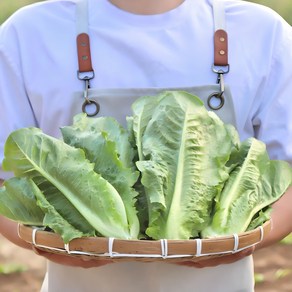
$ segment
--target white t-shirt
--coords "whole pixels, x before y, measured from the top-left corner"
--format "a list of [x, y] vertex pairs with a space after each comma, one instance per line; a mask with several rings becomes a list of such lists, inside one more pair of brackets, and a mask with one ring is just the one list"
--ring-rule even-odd
[[[211, 4], [212, 0], [187, 0], [176, 9], [161, 15], [134, 15], [118, 9], [105, 0], [89, 0], [89, 31], [91, 39], [92, 58], [95, 76], [91, 84], [92, 88], [172, 87], [192, 86], [216, 83], [217, 76], [210, 70], [213, 63], [213, 20]], [[72, 104], [72, 92], [83, 90], [84, 85], [77, 77], [77, 65], [75, 17], [75, 1], [67, 0], [41, 2], [21, 9], [5, 23], [0, 31], [0, 96], [1, 100], [0, 131], [0, 161], [3, 157], [3, 144], [9, 133], [17, 128], [34, 125], [39, 126], [47, 133], [55, 136], [59, 136], [59, 127], [72, 122], [71, 112], [66, 110]], [[238, 130], [242, 139], [255, 135], [266, 143], [272, 158], [279, 158], [292, 161], [291, 133], [292, 117], [291, 112], [292, 72], [291, 68], [292, 56], [292, 28], [270, 9], [242, 1], [226, 0], [226, 24], [229, 37], [229, 55], [230, 71], [225, 77], [225, 81], [231, 87], [237, 116]]]
[[[93, 65], [95, 72], [95, 77], [91, 83], [92, 88], [104, 89], [112, 88], [185, 87], [216, 83], [217, 76], [211, 70], [213, 62], [213, 40], [214, 28], [211, 0], [186, 0], [176, 9], [160, 15], [134, 15], [121, 10], [104, 0], [89, 0], [89, 30]], [[20, 127], [35, 126], [42, 128], [44, 132], [56, 136], [60, 135], [59, 127], [71, 124], [74, 111], [74, 92], [82, 91], [84, 84], [76, 78], [78, 68], [76, 47], [75, 8], [75, 1], [67, 0], [50, 0], [23, 8], [2, 25], [0, 32], [0, 162], [3, 158], [3, 147], [6, 139], [10, 132]], [[229, 55], [230, 71], [225, 77], [225, 82], [229, 84], [233, 95], [238, 129], [242, 140], [251, 136], [255, 136], [265, 142], [271, 157], [282, 159], [292, 162], [292, 105], [291, 101], [292, 89], [292, 32], [290, 26], [270, 9], [243, 1], [226, 0], [226, 25], [229, 38]], [[252, 283], [248, 283], [252, 273], [251, 257], [234, 264], [205, 269], [194, 269], [162, 264], [123, 263], [87, 270], [64, 267], [53, 264], [49, 265], [51, 291], [115, 291], [119, 286], [119, 291], [209, 291], [251, 291]], [[6, 178], [10, 175], [0, 170], [0, 177]], [[192, 279], [197, 285], [191, 290], [194, 283], [185, 279]], [[113, 106], [113, 117], [118, 109]], [[228, 287], [232, 280], [234, 285]]]

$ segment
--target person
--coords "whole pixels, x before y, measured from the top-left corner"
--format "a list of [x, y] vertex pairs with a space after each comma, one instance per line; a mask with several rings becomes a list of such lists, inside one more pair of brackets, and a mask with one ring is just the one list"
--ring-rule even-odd
[[[72, 117], [83, 110], [90, 115], [97, 111], [97, 116], [112, 116], [125, 125], [125, 118], [130, 112], [130, 105], [137, 97], [162, 91], [182, 89], [196, 94], [225, 121], [235, 124], [242, 140], [253, 136], [265, 142], [271, 158], [292, 162], [292, 102], [292, 32], [290, 27], [282, 18], [269, 8], [244, 1], [232, 0], [79, 0], [56, 0], [37, 3], [20, 9], [2, 25], [0, 32], [0, 98], [1, 102], [0, 129], [0, 162], [4, 156], [4, 144], [10, 132], [18, 128], [35, 126], [52, 136], [60, 137], [59, 127], [72, 124]], [[158, 263], [124, 262], [114, 263], [109, 260], [84, 260], [45, 252], [31, 246], [17, 236], [17, 223], [1, 217], [0, 232], [13, 243], [21, 247], [32, 249], [48, 259], [48, 269], [41, 291], [136, 291], [208, 291], [254, 291], [252, 254], [255, 248], [250, 248], [241, 252], [199, 262]], [[256, 248], [262, 248], [277, 242], [292, 231], [292, 191], [291, 187], [273, 206], [272, 219], [273, 227], [270, 233]], [[2, 182], [13, 175], [0, 170]], [[86, 37], [76, 42], [76, 35]]]

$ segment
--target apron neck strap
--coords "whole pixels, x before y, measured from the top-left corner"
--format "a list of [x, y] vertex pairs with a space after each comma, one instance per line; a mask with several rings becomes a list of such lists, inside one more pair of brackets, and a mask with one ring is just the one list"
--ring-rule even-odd
[[214, 62], [213, 71], [216, 73], [226, 73], [229, 71], [228, 54], [228, 35], [226, 31], [225, 14], [225, 8], [223, 0], [213, 0], [213, 7], [214, 29]]
[[77, 43], [78, 61], [79, 67], [78, 74], [78, 78], [82, 80], [91, 80], [94, 76], [94, 71], [92, 66], [90, 46], [90, 43], [88, 31], [88, 0], [78, 0], [76, 6], [76, 24], [77, 40], [76, 38]]
[[77, 35], [78, 35], [82, 33], [88, 33], [88, 21], [89, 17], [88, 12], [88, 1], [86, 0], [78, 0], [76, 3], [76, 29]]

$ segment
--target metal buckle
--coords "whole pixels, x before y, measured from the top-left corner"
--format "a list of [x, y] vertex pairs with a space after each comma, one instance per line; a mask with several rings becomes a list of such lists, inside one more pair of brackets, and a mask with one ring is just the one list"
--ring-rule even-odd
[[84, 72], [77, 71], [77, 76], [79, 80], [90, 80], [94, 78], [95, 76], [95, 75], [94, 71], [90, 71]]
[[[92, 117], [96, 115], [97, 115], [100, 110], [100, 107], [99, 103], [92, 99], [85, 99], [85, 100], [82, 106], [82, 110], [87, 116]], [[93, 111], [90, 111], [89, 107], [90, 105], [93, 106]]]
[[[223, 66], [213, 65], [212, 67], [212, 71], [217, 74], [217, 84], [221, 85], [220, 86], [220, 92], [215, 92], [211, 94], [208, 98], [207, 102], [209, 107], [213, 110], [218, 110], [223, 107], [223, 106], [225, 102], [224, 95], [225, 87], [224, 78], [224, 74], [228, 73], [230, 69], [229, 63], [228, 65]], [[220, 102], [216, 101], [215, 103], [217, 103], [219, 104], [215, 105], [214, 104], [214, 99], [218, 99], [219, 101]]]
[[[207, 102], [208, 106], [213, 110], [218, 110], [222, 108], [225, 102], [225, 99], [223, 94], [224, 92], [215, 92], [208, 96]], [[215, 103], [217, 103], [218, 104], [216, 106]], [[219, 104], [218, 101], [215, 100], [219, 100]]]
[[[77, 75], [79, 80], [83, 80], [85, 84], [84, 92], [83, 93], [84, 102], [82, 105], [82, 111], [84, 114], [85, 112], [87, 116], [92, 117], [98, 114], [100, 110], [100, 106], [98, 102], [92, 99], [89, 99], [88, 96], [88, 91], [90, 87], [90, 80], [94, 78], [94, 71], [82, 72], [78, 71]], [[93, 105], [93, 109], [92, 107]]]
[[217, 74], [224, 74], [228, 73], [230, 69], [230, 65], [228, 64], [223, 66], [215, 65], [215, 63], [212, 67], [212, 71]]

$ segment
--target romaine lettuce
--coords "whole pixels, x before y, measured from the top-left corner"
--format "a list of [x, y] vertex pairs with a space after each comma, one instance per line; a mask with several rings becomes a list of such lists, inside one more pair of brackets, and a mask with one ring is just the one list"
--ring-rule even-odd
[[[198, 235], [210, 222], [214, 199], [221, 191], [225, 182], [228, 178], [228, 169], [225, 165], [232, 151], [236, 151], [239, 141], [238, 136], [215, 115], [206, 110], [201, 100], [187, 93], [181, 92], [165, 92], [160, 98], [159, 104], [153, 109], [151, 118], [143, 129], [143, 133], [135, 135], [141, 137], [142, 153], [143, 160], [138, 161], [137, 165], [142, 174], [142, 184], [144, 185], [147, 198], [149, 215], [149, 225], [146, 231], [147, 235], [155, 239], [163, 238], [172, 239], [187, 239]], [[134, 120], [141, 120], [141, 118], [134, 116]]]
[[[56, 189], [59, 196], [64, 196], [89, 224], [98, 232], [104, 236], [109, 237], [114, 237], [127, 239], [131, 238], [125, 206], [120, 196], [117, 191], [112, 185], [93, 170], [94, 165], [85, 158], [84, 151], [73, 147], [59, 140], [44, 134], [39, 129], [33, 128], [25, 128], [13, 132], [8, 138], [5, 145], [5, 157], [3, 161], [3, 169], [14, 172], [15, 176], [20, 177], [27, 177], [39, 184], [39, 188], [46, 194], [46, 189], [56, 191]], [[55, 206], [55, 209], [61, 209], [66, 206]]]
[[240, 150], [237, 156], [238, 165], [232, 172], [222, 191], [216, 199], [215, 212], [212, 219], [212, 224], [202, 231], [202, 237], [212, 237], [222, 235], [226, 235], [243, 232], [247, 230], [250, 224], [256, 227], [252, 222], [253, 218], [261, 223], [260, 217], [266, 215], [260, 211], [263, 210], [281, 197], [291, 183], [291, 166], [286, 162], [282, 161], [270, 160], [264, 143], [254, 138], [249, 138], [241, 144]]
[[112, 185], [113, 185], [121, 197], [125, 206], [130, 232], [132, 238], [138, 238], [140, 230], [139, 221], [137, 215], [137, 211], [135, 206], [137, 193], [133, 187], [137, 181], [139, 174], [134, 164], [133, 159], [135, 155], [134, 149], [130, 145], [128, 133], [121, 126], [117, 121], [112, 118], [96, 118], [90, 119], [84, 114], [75, 116], [73, 125], [61, 128], [64, 141], [68, 144], [77, 148], [84, 150], [87, 159], [94, 163], [94, 171], [98, 173]]
[[292, 170], [287, 162], [270, 160], [264, 144], [253, 137], [241, 143], [235, 128], [222, 122], [215, 113], [208, 111], [199, 98], [185, 92], [168, 91], [155, 96], [144, 96], [135, 101], [132, 106], [133, 115], [127, 118], [129, 127], [125, 130], [116, 120], [110, 117], [90, 118], [83, 114], [75, 116], [73, 125], [61, 128], [63, 140], [51, 137], [34, 128], [24, 128], [11, 133], [6, 142], [3, 166], [5, 170], [14, 172], [15, 177], [5, 182], [4, 186], [0, 188], [0, 214], [25, 224], [50, 227], [53, 231], [61, 235], [65, 243], [75, 238], [86, 236], [100, 236], [130, 239], [145, 237], [155, 239], [187, 239], [197, 237], [211, 237], [241, 232], [254, 228], [268, 220], [271, 210], [271, 205], [283, 195], [292, 182]]

